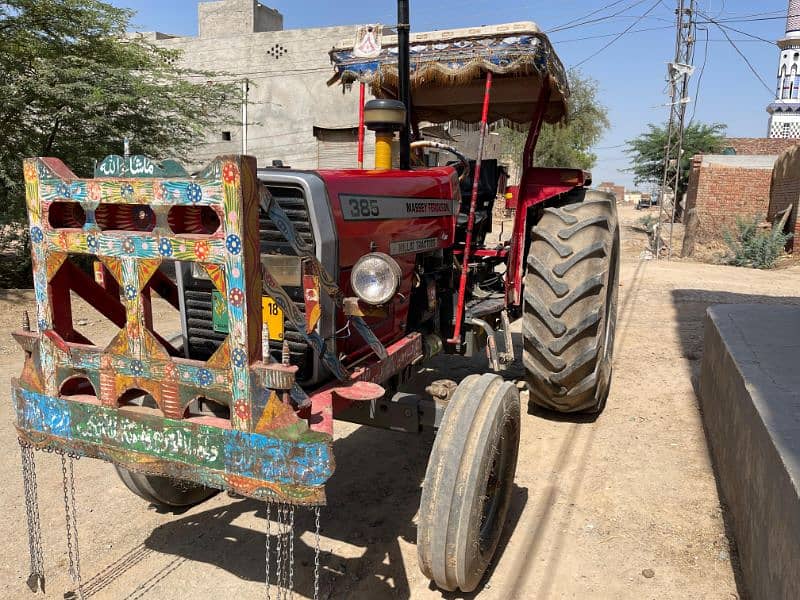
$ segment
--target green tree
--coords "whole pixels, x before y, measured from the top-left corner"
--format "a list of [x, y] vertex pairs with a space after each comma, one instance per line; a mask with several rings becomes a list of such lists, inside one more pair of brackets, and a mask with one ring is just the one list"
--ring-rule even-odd
[[[584, 75], [579, 70], [570, 70], [568, 74], [571, 92], [568, 102], [569, 112], [569, 119], [566, 123], [558, 125], [545, 124], [542, 129], [534, 158], [535, 166], [546, 167], [565, 167], [590, 169], [596, 164], [597, 156], [590, 150], [601, 138], [610, 125], [607, 108], [598, 101], [599, 89], [597, 81]], [[503, 138], [503, 156], [510, 160], [520, 160], [527, 133], [504, 128], [499, 132]]]
[[[634, 174], [636, 183], [650, 183], [659, 185], [663, 182], [664, 168], [664, 158], [667, 145], [667, 127], [648, 124], [648, 131], [634, 139], [626, 142], [627, 146], [626, 152], [631, 158], [632, 167], [628, 171]], [[681, 199], [688, 185], [692, 157], [698, 154], [720, 152], [724, 147], [725, 134], [727, 126], [719, 123], [709, 124], [690, 122], [685, 131], [683, 145], [684, 150], [681, 161], [681, 175], [676, 196]]]
[[172, 156], [185, 159], [190, 149], [202, 139], [205, 130], [230, 119], [239, 98], [235, 84], [210, 83], [211, 74], [177, 67], [180, 53], [160, 48], [139, 36], [126, 34], [133, 12], [98, 0], [12, 0], [0, 3], [0, 199], [0, 224], [24, 220], [24, 190], [21, 165], [24, 156], [58, 156], [80, 176], [91, 175], [95, 161], [111, 153], [121, 154], [123, 137], [131, 137], [132, 151], [158, 158]]

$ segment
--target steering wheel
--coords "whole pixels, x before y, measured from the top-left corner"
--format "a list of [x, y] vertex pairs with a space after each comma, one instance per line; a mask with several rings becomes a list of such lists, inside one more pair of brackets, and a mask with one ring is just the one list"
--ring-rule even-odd
[[459, 165], [455, 168], [459, 175], [459, 181], [463, 181], [470, 171], [469, 159], [465, 155], [455, 148], [441, 143], [429, 140], [424, 140], [411, 143], [411, 150], [427, 148], [433, 148], [446, 151], [454, 155], [459, 160]]

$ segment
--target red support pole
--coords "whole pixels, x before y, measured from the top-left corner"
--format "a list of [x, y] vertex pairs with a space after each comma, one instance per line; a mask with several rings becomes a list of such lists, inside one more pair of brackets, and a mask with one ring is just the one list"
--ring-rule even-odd
[[358, 141], [358, 168], [363, 170], [364, 164], [364, 140], [365, 136], [364, 131], [364, 118], [365, 96], [365, 83], [361, 82], [360, 84], [359, 103], [359, 118]]
[[457, 304], [454, 334], [449, 343], [456, 344], [460, 350], [462, 324], [464, 316], [465, 297], [473, 232], [474, 226], [484, 147], [488, 128], [488, 115], [492, 82], [492, 71], [487, 71], [486, 83], [481, 122], [481, 130], [478, 150], [473, 178], [470, 207], [466, 234], [465, 247], [462, 262], [462, 270], [460, 279], [458, 300]]

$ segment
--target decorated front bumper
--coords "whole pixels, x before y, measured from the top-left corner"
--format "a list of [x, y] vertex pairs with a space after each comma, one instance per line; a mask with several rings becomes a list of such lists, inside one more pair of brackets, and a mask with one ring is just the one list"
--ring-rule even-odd
[[[142, 157], [110, 157], [98, 166], [95, 179], [80, 179], [57, 159], [29, 159], [24, 165], [37, 309], [36, 327], [14, 334], [26, 354], [24, 371], [12, 388], [20, 439], [33, 445], [108, 460], [134, 471], [172, 477], [229, 490], [251, 497], [301, 504], [324, 503], [324, 485], [333, 470], [330, 433], [311, 430], [290, 397], [296, 367], [271, 362], [262, 352], [262, 276], [258, 244], [259, 193], [254, 159], [236, 156], [219, 158], [193, 178], [174, 165], [156, 165]], [[177, 286], [158, 268], [169, 259], [197, 263], [225, 300], [230, 333], [208, 362], [188, 359], [159, 333], [151, 305], [155, 293], [179, 310]], [[120, 329], [108, 345], [97, 346], [74, 326], [70, 300], [74, 292]], [[198, 399], [230, 408], [230, 419], [191, 413], [191, 407]], [[135, 395], [152, 397], [155, 409], [132, 406], [129, 401]], [[95, 279], [85, 274], [85, 261], [95, 260]]]

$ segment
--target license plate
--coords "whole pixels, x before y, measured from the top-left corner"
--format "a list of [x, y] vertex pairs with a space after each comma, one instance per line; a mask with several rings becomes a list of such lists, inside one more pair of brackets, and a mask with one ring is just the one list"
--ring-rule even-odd
[[272, 298], [268, 297], [262, 297], [263, 322], [268, 328], [270, 340], [280, 341], [284, 341], [284, 316], [282, 310]]
[[227, 301], [219, 291], [215, 290], [212, 293], [212, 319], [213, 331], [221, 333], [229, 334], [229, 321]]

